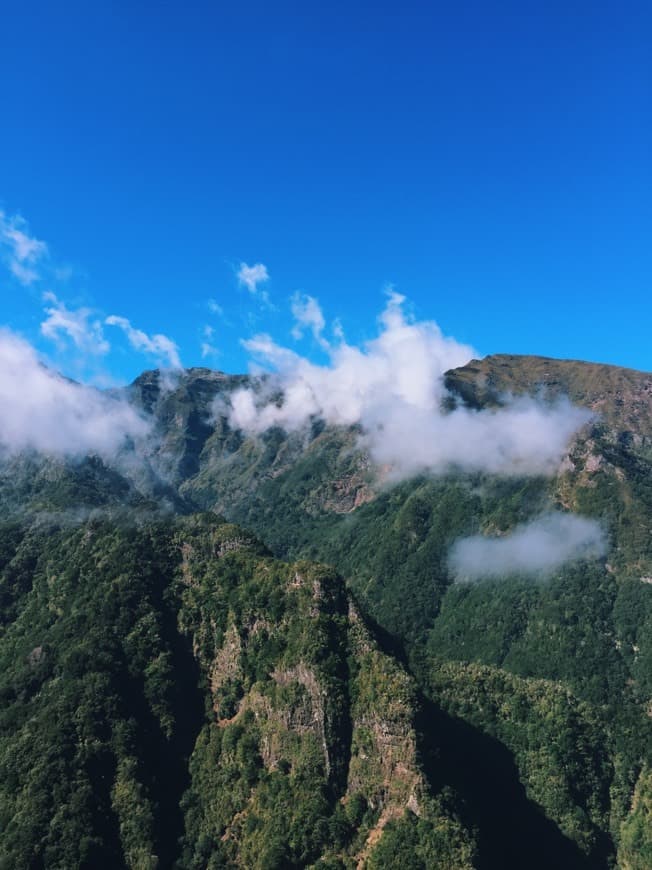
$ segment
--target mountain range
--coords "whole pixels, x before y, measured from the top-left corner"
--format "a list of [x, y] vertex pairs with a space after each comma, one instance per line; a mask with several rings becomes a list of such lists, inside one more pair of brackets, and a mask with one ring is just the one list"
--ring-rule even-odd
[[507, 407], [558, 409], [563, 401], [584, 414], [553, 468], [516, 468], [508, 473], [451, 462], [445, 468], [398, 475], [391, 464], [376, 461], [360, 425], [332, 425], [316, 415], [301, 427], [246, 432], [234, 425], [228, 409], [239, 390], [282, 406], [283, 392], [263, 380], [202, 369], [145, 372], [130, 385], [110, 392], [148, 424], [141, 438], [127, 438], [115, 454], [55, 455], [32, 450], [6, 451], [0, 463], [0, 694], [0, 867], [13, 868], [472, 868], [650, 868], [652, 850], [652, 375], [606, 365], [497, 354], [445, 373], [440, 412], [493, 421]]

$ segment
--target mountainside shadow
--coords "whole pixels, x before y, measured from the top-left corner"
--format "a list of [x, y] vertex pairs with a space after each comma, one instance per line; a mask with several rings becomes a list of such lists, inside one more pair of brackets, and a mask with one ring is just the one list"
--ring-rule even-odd
[[121, 694], [137, 728], [137, 752], [144, 784], [152, 798], [154, 806], [153, 835], [159, 870], [169, 870], [177, 865], [181, 851], [181, 841], [186, 829], [181, 799], [191, 783], [189, 761], [198, 735], [206, 720], [204, 695], [201, 689], [201, 678], [199, 666], [193, 654], [191, 640], [177, 630], [175, 605], [167, 605], [160, 589], [154, 595], [158, 610], [164, 643], [162, 648], [169, 650], [174, 680], [172, 707], [175, 724], [173, 734], [166, 737], [148, 699], [142, 675], [126, 679], [121, 687]]
[[198, 735], [206, 721], [205, 698], [200, 688], [201, 678], [199, 665], [193, 653], [191, 639], [180, 633], [177, 626], [177, 607], [167, 605], [162, 595], [160, 602], [163, 632], [172, 655], [173, 671], [175, 675], [175, 701], [174, 710], [176, 725], [174, 736], [170, 741], [158, 741], [161, 765], [158, 771], [160, 790], [158, 794], [160, 811], [157, 830], [160, 847], [160, 870], [173, 867], [180, 856], [181, 840], [186, 828], [181, 799], [191, 783], [189, 763]]
[[427, 699], [423, 699], [417, 719], [422, 765], [435, 794], [448, 785], [461, 799], [461, 806], [456, 807], [464, 824], [475, 831], [479, 855], [477, 864], [478, 870], [551, 870], [597, 870], [608, 867], [613, 851], [609, 838], [603, 835], [589, 857], [548, 818], [540, 806], [528, 798], [512, 754], [503, 743], [461, 720], [449, 715]]

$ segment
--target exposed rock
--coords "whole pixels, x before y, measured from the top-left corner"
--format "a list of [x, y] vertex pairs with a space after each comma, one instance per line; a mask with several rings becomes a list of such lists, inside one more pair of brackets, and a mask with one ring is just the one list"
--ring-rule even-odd
[[40, 663], [44, 656], [44, 651], [42, 646], [38, 645], [31, 650], [27, 657], [27, 661], [31, 667], [36, 667]]
[[217, 652], [210, 668], [210, 684], [213, 698], [227, 681], [236, 677], [240, 672], [240, 657], [242, 650], [241, 638], [236, 626], [232, 624], [227, 630], [222, 647]]

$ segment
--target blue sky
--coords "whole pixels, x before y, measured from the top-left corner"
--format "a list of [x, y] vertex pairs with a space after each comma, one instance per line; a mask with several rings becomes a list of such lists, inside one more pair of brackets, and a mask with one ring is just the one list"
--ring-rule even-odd
[[[512, 352], [598, 360], [652, 370], [652, 244], [652, 6], [648, 3], [221, 3], [69, 2], [5, 4], [0, 39], [0, 203], [6, 232], [15, 234], [0, 251], [0, 323], [25, 336], [67, 373], [102, 381], [130, 379], [163, 357], [124, 326], [173, 340], [184, 365], [206, 364], [229, 371], [245, 370], [249, 356], [239, 341], [262, 331], [318, 360], [323, 351], [308, 329], [301, 340], [292, 336], [291, 297], [298, 292], [318, 298], [328, 324], [338, 317], [350, 342], [372, 338], [388, 285], [407, 296], [415, 318], [437, 321], [445, 332], [485, 353]], [[48, 245], [17, 262], [15, 231]], [[264, 265], [269, 278], [248, 285], [237, 277], [242, 265]], [[84, 338], [56, 327], [67, 313], [88, 330]], [[215, 349], [202, 358], [202, 343]]]

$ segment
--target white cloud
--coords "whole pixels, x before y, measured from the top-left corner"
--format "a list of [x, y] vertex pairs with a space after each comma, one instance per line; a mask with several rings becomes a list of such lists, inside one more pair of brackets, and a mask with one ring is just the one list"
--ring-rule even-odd
[[117, 399], [90, 387], [83, 386], [63, 378], [41, 364], [34, 350], [24, 339], [5, 329], [0, 335], [0, 449], [13, 453], [31, 449], [49, 454], [68, 456], [92, 453], [112, 457], [128, 439], [139, 439], [148, 433], [148, 425], [127, 402]]
[[217, 301], [211, 298], [207, 301], [207, 306], [210, 312], [218, 316], [223, 316], [224, 312], [223, 307], [217, 303]]
[[[514, 474], [552, 473], [560, 462], [570, 437], [591, 415], [563, 400], [550, 406], [530, 399], [517, 399], [501, 409], [477, 411], [462, 407], [449, 412], [442, 411], [442, 403], [448, 396], [442, 376], [448, 369], [463, 365], [476, 355], [473, 349], [443, 335], [435, 322], [412, 322], [403, 314], [404, 297], [392, 291], [380, 319], [380, 335], [360, 348], [342, 342], [329, 348], [330, 363], [322, 367], [275, 343], [267, 334], [243, 343], [253, 357], [276, 371], [267, 395], [244, 389], [234, 392], [230, 417], [233, 425], [251, 433], [259, 433], [276, 424], [290, 431], [300, 430], [315, 416], [337, 425], [361, 424], [363, 432], [361, 441], [377, 464], [385, 466], [389, 477], [407, 477], [422, 472], [442, 473], [454, 467], [464, 470]], [[281, 404], [274, 400], [273, 392], [280, 388], [284, 396]]]
[[205, 341], [200, 344], [201, 355], [203, 359], [208, 357], [215, 356], [219, 354], [218, 348], [208, 342]]
[[460, 581], [469, 581], [477, 579], [513, 575], [537, 575], [544, 576], [553, 572], [570, 562], [600, 557], [607, 552], [607, 540], [603, 529], [596, 521], [571, 514], [550, 512], [526, 524], [519, 525], [508, 535], [497, 537], [478, 535], [458, 540], [451, 549], [449, 556], [449, 567]]
[[291, 301], [291, 308], [295, 323], [291, 333], [296, 340], [302, 339], [305, 330], [309, 330], [315, 340], [324, 350], [328, 350], [329, 344], [323, 335], [326, 324], [322, 310], [317, 300], [312, 296], [295, 293]]
[[202, 358], [205, 358], [219, 355], [219, 350], [212, 342], [215, 331], [213, 327], [209, 325], [204, 326], [202, 333], [203, 339], [200, 346]]
[[39, 266], [48, 253], [47, 244], [29, 234], [26, 221], [18, 215], [8, 216], [4, 211], [0, 210], [0, 246], [3, 251], [5, 260], [10, 271], [19, 282], [25, 285], [29, 285], [40, 278]]
[[123, 330], [131, 346], [135, 349], [153, 357], [158, 361], [174, 369], [182, 368], [178, 347], [174, 341], [166, 336], [161, 334], [148, 335], [141, 330], [134, 328], [128, 319], [120, 316], [113, 315], [106, 318], [105, 324], [118, 327]]
[[237, 277], [240, 285], [244, 287], [253, 295], [257, 295], [264, 301], [268, 301], [268, 295], [266, 291], [260, 289], [260, 285], [269, 280], [269, 274], [265, 264], [259, 263], [250, 266], [243, 262], [240, 265]]
[[47, 317], [41, 324], [40, 330], [44, 336], [60, 344], [62, 336], [67, 336], [79, 350], [92, 355], [103, 355], [109, 352], [110, 346], [104, 336], [101, 322], [93, 317], [92, 311], [87, 308], [82, 308], [72, 311], [67, 308], [64, 303], [59, 301], [54, 293], [48, 291], [43, 297], [45, 301], [51, 303], [45, 310]]

